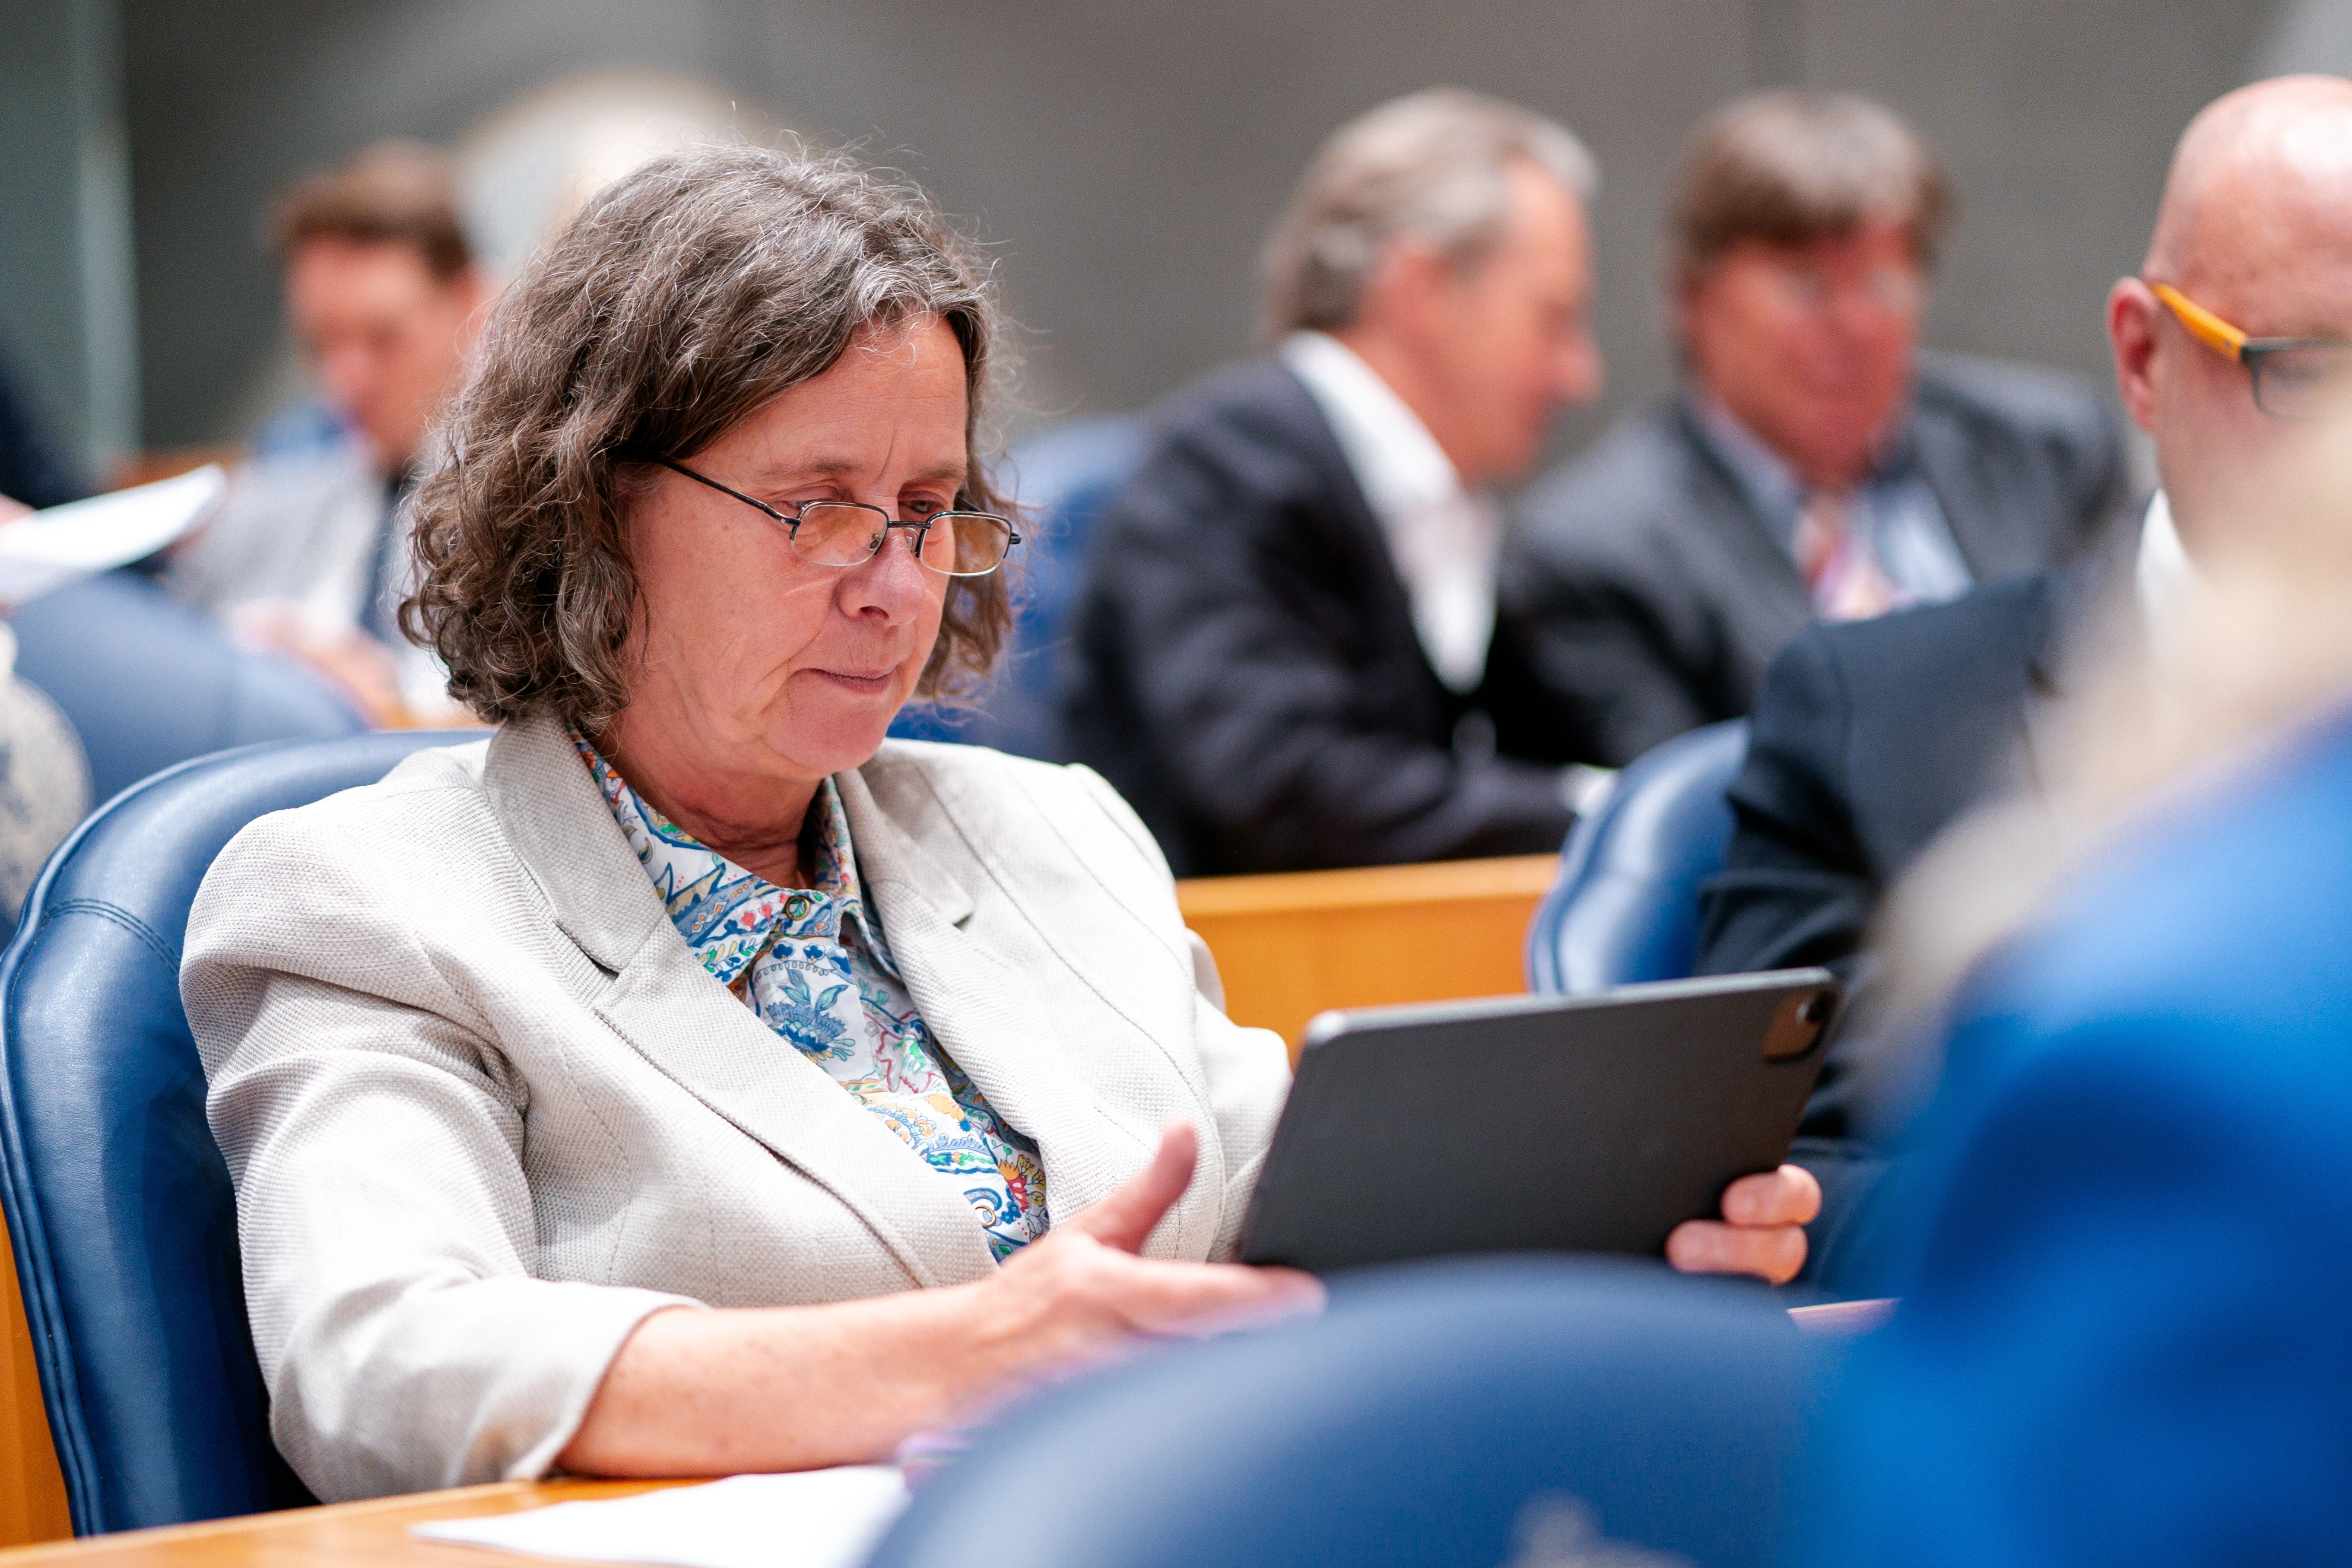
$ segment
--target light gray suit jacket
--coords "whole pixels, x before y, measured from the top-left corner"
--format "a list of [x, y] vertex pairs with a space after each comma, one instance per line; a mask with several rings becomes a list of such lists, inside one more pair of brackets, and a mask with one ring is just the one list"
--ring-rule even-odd
[[[317, 1495], [334, 1500], [543, 1473], [572, 1436], [614, 1353], [642, 1317], [667, 1305], [812, 1304], [982, 1279], [994, 1266], [973, 1214], [952, 1187], [817, 1067], [772, 1035], [691, 956], [560, 727], [530, 721], [476, 744], [419, 753], [378, 784], [256, 821], [229, 844], [207, 876], [191, 916], [181, 988], [210, 1080], [209, 1119], [236, 1183], [248, 1306], [280, 1449]], [[863, 768], [837, 775], [862, 878], [911, 993], [935, 1036], [1005, 1119], [1039, 1143], [1055, 1221], [1097, 1202], [1146, 1163], [1164, 1123], [1181, 1116], [1200, 1132], [1200, 1173], [1149, 1241], [1152, 1256], [1201, 1259], [1229, 1253], [1289, 1078], [1281, 1040], [1228, 1021], [1206, 948], [1183, 927], [1164, 861], [1133, 814], [1097, 776], [965, 747], [891, 742]]]

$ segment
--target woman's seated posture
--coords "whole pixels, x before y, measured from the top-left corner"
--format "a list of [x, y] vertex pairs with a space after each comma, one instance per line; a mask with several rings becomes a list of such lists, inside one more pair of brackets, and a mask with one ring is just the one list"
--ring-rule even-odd
[[[1208, 952], [1183, 927], [1163, 859], [1128, 807], [1093, 774], [969, 748], [883, 742], [900, 704], [982, 677], [1008, 624], [1003, 562], [1019, 540], [971, 456], [995, 331], [984, 270], [918, 194], [843, 163], [738, 147], [667, 157], [610, 186], [536, 258], [503, 300], [415, 505], [419, 585], [404, 616], [448, 664], [452, 693], [500, 728], [486, 742], [419, 753], [377, 784], [255, 822], [212, 868], [191, 918], [182, 989], [210, 1078], [210, 1120], [236, 1183], [248, 1304], [279, 1447], [315, 1492], [332, 1499], [547, 1472], [711, 1474], [872, 1458], [1009, 1382], [1139, 1332], [1313, 1303], [1312, 1280], [1224, 1262], [1288, 1081], [1282, 1042], [1227, 1020]], [[1811, 1180], [1787, 1170], [1734, 1185], [1726, 1214], [1676, 1233], [1677, 1264], [1785, 1278], [1801, 1261]]]

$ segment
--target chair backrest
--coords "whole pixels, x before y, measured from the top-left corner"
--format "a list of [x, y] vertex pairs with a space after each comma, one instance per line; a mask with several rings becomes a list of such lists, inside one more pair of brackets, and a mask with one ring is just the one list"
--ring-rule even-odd
[[53, 700], [79, 736], [89, 763], [93, 799], [102, 803], [141, 779], [194, 757], [269, 740], [351, 736], [364, 728], [359, 715], [326, 685], [288, 659], [241, 650], [213, 622], [135, 574], [113, 572], [85, 580], [26, 604], [9, 617], [17, 641], [16, 673]]
[[1721, 868], [1733, 825], [1726, 793], [1745, 761], [1746, 721], [1728, 721], [1680, 736], [1652, 750], [1623, 770], [1601, 805], [1579, 819], [1566, 842], [1557, 881], [1538, 910], [1528, 933], [1526, 962], [1529, 990], [1540, 993], [1580, 993], [1628, 983], [1688, 977], [1697, 952], [1700, 884]]
[[1024, 1568], [1118, 1563], [1136, 1568], [1214, 1563], [1232, 1568], [1680, 1563], [1703, 1568], [1759, 1568], [1777, 1562], [1809, 1432], [1816, 1354], [1764, 1293], [1625, 1263], [1524, 1258], [1419, 1267], [1338, 1283], [1329, 1313], [1316, 1322], [1173, 1350], [1047, 1394], [987, 1430], [925, 1482], [866, 1568], [961, 1568], [977, 1542], [1001, 1538], [1008, 1506], [1016, 1506]]
[[903, 738], [961, 741], [1049, 761], [1059, 756], [1057, 704], [1068, 617], [1084, 583], [1092, 535], [1109, 501], [1139, 468], [1145, 450], [1145, 421], [1139, 416], [1106, 416], [1063, 422], [1021, 442], [1008, 456], [1002, 478], [1026, 514], [1015, 602], [1015, 621], [987, 692], [975, 708], [945, 710], [922, 705], [904, 710], [890, 732]]
[[50, 1425], [78, 1534], [251, 1512], [309, 1500], [268, 1438], [267, 1400], [245, 1318], [232, 1186], [205, 1118], [205, 1080], [180, 1002], [177, 975], [189, 908], [205, 873], [228, 838], [253, 818], [378, 779], [415, 749], [474, 738], [467, 732], [405, 731], [320, 742], [278, 742], [188, 763], [123, 793], [84, 822], [43, 871], [0, 966], [0, 1187]]

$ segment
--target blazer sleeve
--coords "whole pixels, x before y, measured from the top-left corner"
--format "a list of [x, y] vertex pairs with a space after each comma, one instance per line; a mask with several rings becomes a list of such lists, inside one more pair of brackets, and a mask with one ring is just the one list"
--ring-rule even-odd
[[[1236, 1253], [1239, 1231], [1291, 1081], [1286, 1046], [1273, 1031], [1236, 1025], [1224, 1012], [1224, 996], [1215, 961], [1204, 941], [1188, 928], [1182, 931], [1193, 975], [1195, 1039], [1223, 1163], [1223, 1188], [1217, 1236], [1208, 1258], [1213, 1261], [1231, 1259]], [[1150, 834], [1118, 792], [1091, 769], [1075, 765], [1067, 770], [1164, 878], [1167, 865]]]
[[1329, 593], [1331, 531], [1297, 484], [1265, 486], [1210, 450], [1209, 437], [1197, 433], [1171, 443], [1122, 498], [1094, 565], [1087, 656], [1118, 667], [1168, 778], [1158, 782], [1186, 819], [1206, 825], [1233, 870], [1415, 862], [1554, 848], [1571, 822], [1556, 768], [1491, 755], [1465, 754], [1379, 722], [1369, 711], [1380, 700], [1348, 646], [1362, 630]]
[[542, 1475], [570, 1439], [621, 1344], [648, 1313], [695, 1302], [665, 1293], [534, 1279], [535, 1216], [521, 1163], [529, 1098], [467, 1005], [457, 954], [432, 951], [422, 933], [435, 924], [404, 907], [403, 879], [362, 836], [337, 832], [338, 818], [314, 810], [261, 818], [232, 841], [205, 879], [192, 913], [182, 973], [183, 999], [208, 1074], [208, 1119], [235, 1183], [248, 1313], [279, 1449], [317, 1496], [345, 1499]]

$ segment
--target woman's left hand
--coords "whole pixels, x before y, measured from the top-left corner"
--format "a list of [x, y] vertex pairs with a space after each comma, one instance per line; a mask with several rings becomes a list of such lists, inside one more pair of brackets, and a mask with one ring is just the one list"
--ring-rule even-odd
[[1778, 1286], [1797, 1275], [1807, 1256], [1807, 1238], [1802, 1227], [1820, 1213], [1822, 1190], [1812, 1174], [1800, 1166], [1785, 1163], [1774, 1171], [1744, 1177], [1727, 1187], [1720, 1206], [1724, 1219], [1686, 1221], [1670, 1233], [1665, 1250], [1668, 1261], [1678, 1270], [1694, 1273], [1735, 1273], [1754, 1275]]

